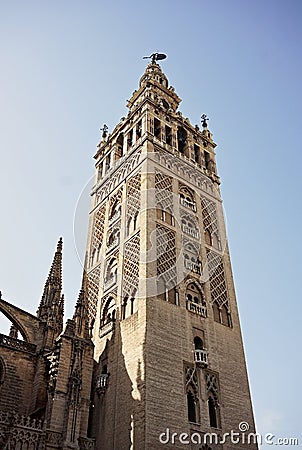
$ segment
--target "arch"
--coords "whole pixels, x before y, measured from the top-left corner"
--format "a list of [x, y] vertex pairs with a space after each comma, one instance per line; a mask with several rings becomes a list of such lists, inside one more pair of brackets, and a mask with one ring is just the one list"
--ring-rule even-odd
[[181, 186], [179, 190], [179, 200], [182, 205], [188, 208], [189, 208], [195, 212], [196, 210], [196, 206], [194, 194], [190, 189], [184, 186]]
[[[12, 305], [8, 304], [4, 300], [0, 300], [0, 310], [9, 321], [15, 326], [22, 336], [23, 340], [27, 342], [34, 342], [34, 331], [29, 330], [21, 323], [22, 317], [26, 316], [32, 320], [33, 328], [35, 324], [41, 322], [36, 317], [28, 313], [24, 312], [18, 308]], [[18, 314], [21, 320], [16, 317]], [[14, 313], [16, 309], [16, 315]]]
[[188, 421], [191, 422], [196, 423], [197, 421], [196, 406], [196, 402], [195, 397], [192, 391], [190, 389], [187, 393], [187, 405]]
[[230, 316], [229, 311], [226, 304], [224, 304], [221, 308], [221, 323], [229, 327], [230, 325]]
[[113, 296], [109, 296], [109, 297], [106, 301], [103, 308], [102, 307], [101, 323], [101, 327], [107, 324], [107, 323], [115, 321], [116, 317], [116, 304], [115, 299]]
[[194, 346], [195, 350], [203, 350], [204, 348], [203, 342], [201, 338], [199, 336], [195, 336], [194, 339]]
[[200, 304], [205, 305], [204, 295], [202, 289], [198, 287], [197, 283], [195, 281], [193, 282], [189, 282], [186, 287], [186, 300], [188, 300], [188, 301]]
[[210, 232], [209, 229], [206, 229], [204, 233], [205, 239], [205, 243], [210, 246], [212, 246], [212, 237]]
[[210, 423], [210, 427], [218, 428], [218, 424], [216, 410], [216, 403], [213, 397], [212, 393], [210, 393], [208, 399], [208, 408]]

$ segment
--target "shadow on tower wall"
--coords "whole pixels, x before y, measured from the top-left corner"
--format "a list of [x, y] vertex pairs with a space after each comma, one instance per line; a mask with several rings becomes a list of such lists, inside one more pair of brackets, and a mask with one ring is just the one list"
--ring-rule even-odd
[[127, 355], [128, 361], [132, 366], [136, 365], [136, 376], [134, 384], [130, 377], [127, 369], [123, 352], [123, 346], [120, 323], [116, 322], [114, 331], [107, 340], [105, 348], [100, 357], [99, 362], [95, 362], [94, 373], [92, 385], [91, 407], [89, 425], [88, 436], [96, 439], [96, 448], [104, 450], [119, 450], [140, 449], [145, 447], [145, 403], [144, 399], [145, 393], [145, 382], [142, 377], [142, 362], [137, 356], [134, 343], [132, 356]]

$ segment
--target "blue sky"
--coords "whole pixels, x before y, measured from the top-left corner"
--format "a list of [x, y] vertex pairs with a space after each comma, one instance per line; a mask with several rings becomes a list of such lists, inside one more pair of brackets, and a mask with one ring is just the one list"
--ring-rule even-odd
[[[301, 392], [298, 387], [301, 370], [301, 321], [300, 308], [301, 248], [299, 234], [301, 227], [301, 37], [301, 2], [297, 0], [282, 1], [202, 0], [155, 0], [147, 4], [136, 0], [120, 1], [13, 1], [0, 1], [0, 47], [1, 51], [0, 92], [1, 241], [0, 286], [4, 298], [32, 312], [36, 310], [58, 238], [64, 236], [64, 289], [67, 303], [66, 312], [70, 317], [80, 286], [82, 269], [74, 244], [73, 223], [78, 197], [93, 174], [93, 155], [100, 137], [99, 127], [105, 122], [111, 131], [121, 117], [127, 114], [126, 101], [136, 88], [146, 65], [142, 57], [155, 51], [166, 52], [169, 57], [161, 65], [182, 101], [180, 109], [194, 124], [200, 122], [200, 114], [205, 113], [210, 117], [209, 126], [217, 143], [217, 161], [226, 215], [230, 247], [258, 431], [275, 433], [278, 437], [299, 436], [301, 441]], [[82, 200], [78, 219], [82, 226], [77, 241], [85, 242], [87, 200]]]

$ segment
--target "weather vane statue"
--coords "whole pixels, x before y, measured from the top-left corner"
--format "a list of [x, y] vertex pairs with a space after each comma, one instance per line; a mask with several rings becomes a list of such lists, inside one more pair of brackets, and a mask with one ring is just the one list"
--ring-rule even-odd
[[101, 129], [100, 127], [100, 131], [102, 131], [102, 138], [105, 139], [107, 138], [108, 132], [108, 127], [105, 123]]
[[204, 114], [201, 116], [202, 122], [202, 126], [205, 128], [207, 128], [207, 122], [209, 119], [206, 114]]
[[156, 63], [156, 61], [166, 59], [167, 55], [160, 53], [155, 53], [151, 54], [151, 55], [147, 57], [143, 57], [143, 59], [150, 59], [151, 57], [151, 62], [154, 63]]

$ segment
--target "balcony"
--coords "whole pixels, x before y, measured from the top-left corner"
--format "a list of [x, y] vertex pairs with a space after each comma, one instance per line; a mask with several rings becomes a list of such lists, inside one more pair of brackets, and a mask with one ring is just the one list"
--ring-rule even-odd
[[189, 235], [194, 238], [197, 239], [199, 238], [199, 232], [195, 229], [184, 225], [182, 226], [182, 230], [185, 234]]
[[195, 263], [189, 260], [190, 259], [185, 259], [184, 264], [185, 264], [185, 268], [195, 273], [200, 274], [201, 272], [201, 264], [199, 263]]
[[194, 352], [194, 359], [196, 363], [199, 363], [204, 365], [208, 365], [208, 354], [207, 350], [203, 349], [196, 349]]
[[200, 316], [204, 318], [208, 317], [207, 316], [207, 312], [206, 307], [200, 304], [187, 300], [187, 310]]
[[99, 330], [100, 336], [100, 338], [106, 335], [111, 332], [115, 329], [115, 320], [110, 320], [112, 321], [108, 322], [102, 326], [100, 328], [100, 332]]
[[96, 391], [99, 397], [102, 394], [104, 394], [108, 385], [109, 375], [110, 374], [101, 374], [97, 377], [96, 382]]
[[180, 204], [185, 207], [190, 209], [194, 212], [196, 212], [196, 207], [194, 203], [192, 202], [187, 201], [185, 198], [181, 197], [180, 198]]

